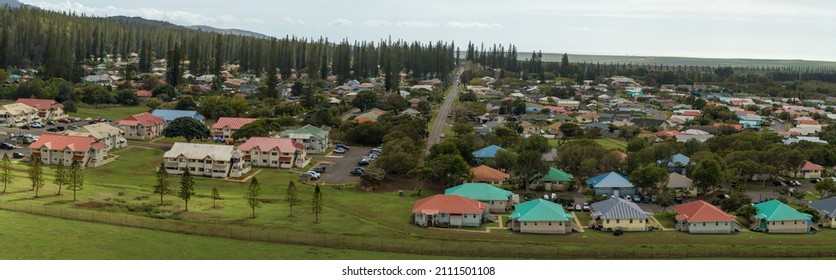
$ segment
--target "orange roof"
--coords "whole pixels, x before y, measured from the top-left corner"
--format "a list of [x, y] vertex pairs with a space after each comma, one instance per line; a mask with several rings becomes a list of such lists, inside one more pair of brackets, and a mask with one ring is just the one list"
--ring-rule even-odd
[[378, 121], [370, 117], [366, 116], [360, 116], [356, 118], [353, 121], [357, 123], [373, 122], [377, 122]]
[[438, 194], [433, 196], [418, 200], [414, 203], [412, 213], [423, 213], [430, 214], [441, 213], [464, 214], [482, 214], [489, 205], [475, 200], [456, 195], [448, 195]]
[[655, 133], [653, 134], [657, 137], [674, 137], [677, 135], [681, 135], [685, 133], [679, 131], [673, 130], [664, 130]]
[[501, 171], [485, 165], [481, 165], [471, 169], [474, 176], [474, 181], [487, 182], [506, 181], [511, 176]]
[[743, 129], [743, 126], [739, 124], [729, 123], [715, 123], [711, 126], [716, 127], [729, 126], [739, 131]]
[[147, 90], [138, 90], [140, 91], [136, 91], [136, 96], [139, 97], [152, 97], [152, 92]]
[[29, 106], [34, 107], [40, 110], [47, 110], [54, 107], [57, 108], [63, 108], [63, 105], [54, 100], [50, 99], [35, 99], [25, 98], [17, 99], [16, 103], [21, 103]]
[[735, 222], [735, 217], [724, 212], [715, 206], [701, 200], [675, 206], [674, 209], [678, 214], [676, 217], [677, 220], [691, 222]]
[[238, 147], [239, 150], [246, 151], [254, 149], [261, 151], [267, 151], [276, 150], [281, 153], [293, 153], [298, 149], [305, 150], [305, 146], [289, 138], [258, 137], [252, 137]]
[[681, 114], [684, 116], [688, 116], [697, 117], [702, 116], [702, 113], [697, 111], [686, 111]]
[[753, 115], [757, 115], [757, 113], [753, 111], [747, 110], [741, 110], [734, 113], [738, 114], [742, 114]]
[[800, 120], [797, 122], [800, 126], [801, 124], [806, 125], [819, 125], [819, 122], [815, 120]]
[[91, 148], [96, 149], [104, 149], [106, 145], [102, 142], [97, 142], [94, 137], [73, 136], [50, 134], [43, 134], [38, 140], [32, 143], [29, 147], [36, 150], [45, 147], [51, 150], [64, 150], [69, 149], [74, 152], [79, 151], [89, 151]]
[[120, 125], [134, 126], [138, 124], [142, 124], [145, 126], [151, 126], [164, 123], [164, 119], [147, 112], [143, 112], [145, 113], [135, 114], [124, 119], [117, 121], [117, 124]]
[[823, 167], [820, 165], [813, 163], [807, 160], [801, 170], [804, 171], [818, 171], [823, 170]]
[[222, 117], [213, 125], [213, 129], [222, 129], [225, 127], [232, 129], [239, 129], [243, 126], [252, 122], [258, 120], [254, 118], [238, 118], [226, 117]]
[[558, 113], [565, 113], [569, 112], [563, 107], [557, 106], [544, 106], [545, 109], [549, 109], [551, 111]]

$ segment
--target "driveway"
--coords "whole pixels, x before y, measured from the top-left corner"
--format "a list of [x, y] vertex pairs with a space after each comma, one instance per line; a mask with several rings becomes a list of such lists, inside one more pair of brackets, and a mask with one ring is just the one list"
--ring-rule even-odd
[[371, 151], [372, 147], [368, 147], [352, 146], [349, 151], [342, 155], [335, 154], [331, 154], [324, 156], [315, 156], [313, 159], [320, 163], [327, 166], [326, 172], [322, 174], [321, 182], [332, 184], [336, 184], [356, 182], [360, 182], [360, 177], [350, 175], [350, 172], [356, 167], [358, 162]]

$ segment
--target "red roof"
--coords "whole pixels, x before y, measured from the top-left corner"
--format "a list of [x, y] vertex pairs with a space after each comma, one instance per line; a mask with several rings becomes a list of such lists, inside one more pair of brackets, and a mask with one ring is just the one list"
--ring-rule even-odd
[[557, 106], [544, 106], [545, 109], [549, 109], [551, 111], [558, 113], [565, 113], [569, 112], [563, 107]]
[[684, 116], [688, 116], [697, 117], [702, 116], [702, 113], [698, 111], [686, 111], [681, 114]]
[[487, 204], [457, 195], [448, 195], [439, 194], [419, 200], [414, 203], [412, 213], [424, 213], [428, 214], [441, 213], [464, 214], [480, 214], [484, 213], [484, 209], [489, 208]]
[[373, 122], [377, 122], [378, 121], [370, 117], [366, 116], [360, 116], [356, 118], [353, 121], [357, 123]]
[[676, 217], [677, 220], [691, 222], [735, 222], [735, 217], [724, 212], [715, 206], [701, 200], [675, 206], [674, 209], [678, 214]]
[[743, 130], [743, 126], [739, 124], [731, 123], [715, 123], [714, 122], [713, 127], [716, 127], [729, 126], [739, 131], [742, 130]]
[[138, 90], [140, 91], [136, 91], [136, 96], [139, 97], [152, 97], [152, 92], [147, 90]]
[[145, 113], [135, 114], [124, 119], [117, 121], [117, 125], [136, 126], [137, 124], [141, 124], [145, 126], [151, 126], [164, 123], [164, 119], [147, 112], [143, 112]]
[[253, 149], [261, 151], [270, 151], [274, 149], [281, 153], [294, 153], [298, 149], [304, 150], [306, 147], [302, 144], [296, 142], [289, 138], [258, 137], [252, 137], [238, 147], [239, 150], [244, 151], [249, 151]]
[[819, 122], [815, 120], [799, 120], [797, 123], [800, 125], [819, 125]]
[[36, 99], [24, 98], [20, 98], [15, 102], [24, 104], [29, 106], [34, 107], [40, 110], [47, 110], [54, 107], [59, 108], [63, 108], [63, 105], [54, 100], [50, 99]]
[[823, 170], [823, 167], [820, 165], [813, 163], [807, 160], [802, 168], [802, 171], [818, 171]]
[[43, 134], [40, 138], [29, 146], [32, 149], [40, 149], [45, 147], [51, 150], [64, 150], [69, 148], [72, 152], [81, 151], [88, 152], [91, 148], [98, 149], [105, 149], [105, 143], [96, 141], [93, 137], [71, 136], [51, 134]]
[[224, 127], [228, 127], [231, 129], [239, 129], [243, 126], [252, 122], [258, 120], [254, 118], [238, 118], [226, 117], [222, 117], [213, 125], [213, 129], [223, 129]]

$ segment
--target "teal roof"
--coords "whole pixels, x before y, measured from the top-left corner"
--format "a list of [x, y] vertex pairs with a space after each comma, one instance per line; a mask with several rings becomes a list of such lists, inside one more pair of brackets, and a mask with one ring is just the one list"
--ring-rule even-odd
[[776, 221], [799, 220], [811, 220], [811, 215], [804, 213], [802, 213], [791, 207], [777, 200], [771, 200], [753, 205], [759, 210], [755, 216], [756, 218], [768, 221]]
[[560, 169], [555, 169], [557, 168], [550, 167], [549, 171], [542, 179], [543, 181], [556, 182], [566, 182], [570, 181], [573, 177], [572, 175], [565, 172]]
[[457, 195], [480, 201], [507, 201], [513, 193], [509, 191], [484, 183], [465, 183], [445, 190], [445, 195]]
[[291, 134], [308, 134], [312, 135], [316, 138], [323, 139], [328, 137], [328, 131], [319, 128], [311, 125], [307, 125], [296, 129], [288, 130], [285, 131], [281, 134], [284, 136]]
[[473, 153], [474, 158], [493, 158], [496, 156], [497, 152], [504, 149], [496, 145], [493, 145], [489, 146], [474, 152]]
[[515, 205], [515, 211], [511, 214], [509, 218], [519, 221], [568, 221], [575, 217], [571, 214], [567, 214], [560, 205], [543, 199], [538, 199]]

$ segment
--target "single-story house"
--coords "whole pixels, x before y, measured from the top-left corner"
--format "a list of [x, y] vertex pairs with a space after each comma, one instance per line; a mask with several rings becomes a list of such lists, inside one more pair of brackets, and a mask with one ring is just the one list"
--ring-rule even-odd
[[628, 178], [616, 172], [609, 172], [590, 178], [586, 181], [586, 184], [593, 189], [596, 195], [604, 195], [620, 197], [628, 195], [635, 195], [637, 192], [635, 187], [628, 179]]
[[693, 180], [679, 173], [673, 172], [669, 173], [668, 181], [666, 187], [672, 190], [681, 195], [688, 197], [694, 197], [697, 195], [697, 191], [693, 184]]
[[612, 231], [618, 229], [625, 231], [647, 231], [651, 228], [649, 223], [649, 219], [652, 213], [642, 210], [639, 206], [632, 202], [622, 198], [615, 197], [591, 204], [591, 220], [589, 224], [593, 228], [601, 230]]
[[453, 226], [460, 227], [464, 226], [475, 227], [480, 227], [484, 217], [490, 213], [488, 211], [490, 206], [484, 203], [458, 195], [445, 195], [439, 194], [433, 196], [421, 199], [414, 202], [412, 211], [415, 224], [423, 227], [434, 226], [446, 227]]
[[820, 222], [823, 227], [836, 228], [836, 196], [829, 198], [809, 203], [810, 207], [814, 208], [820, 213], [821, 217]]
[[492, 159], [496, 156], [497, 152], [505, 149], [496, 145], [492, 145], [487, 147], [486, 147], [476, 151], [472, 153], [474, 158], [475, 158], [477, 163], [482, 163], [486, 161], [484, 160]]
[[511, 230], [524, 233], [561, 234], [567, 234], [572, 232], [572, 222], [574, 216], [565, 212], [561, 205], [542, 199], [538, 199], [518, 204], [514, 206], [514, 211], [509, 217], [510, 219], [509, 226]]
[[822, 178], [822, 172], [824, 168], [820, 165], [813, 163], [807, 160], [802, 167], [800, 175], [796, 173], [795, 177], [809, 179]]
[[691, 164], [690, 158], [680, 153], [678, 153], [671, 156], [667, 161], [659, 160], [656, 162], [660, 165], [666, 165], [669, 172], [677, 172], [682, 174], [686, 174], [688, 166]]
[[565, 172], [563, 170], [550, 167], [548, 173], [543, 176], [540, 180], [541, 180], [546, 191], [561, 190], [565, 190], [568, 183], [573, 179], [572, 175]]
[[510, 175], [506, 173], [485, 165], [481, 165], [470, 169], [473, 175], [471, 182], [484, 183], [495, 185], [498, 185], [503, 183], [509, 179]]
[[681, 231], [692, 233], [707, 233], [728, 234], [739, 230], [734, 215], [730, 215], [713, 205], [701, 200], [691, 202], [674, 206], [674, 209], [677, 213], [675, 219], [677, 223], [676, 228]]
[[490, 206], [490, 212], [495, 213], [504, 213], [511, 208], [511, 200], [513, 192], [509, 191], [484, 183], [465, 183], [445, 190], [445, 195], [458, 195], [482, 202]]
[[770, 233], [806, 233], [810, 231], [811, 225], [811, 215], [797, 211], [797, 210], [777, 200], [771, 200], [753, 205], [759, 210], [752, 218], [752, 230], [760, 231]]

